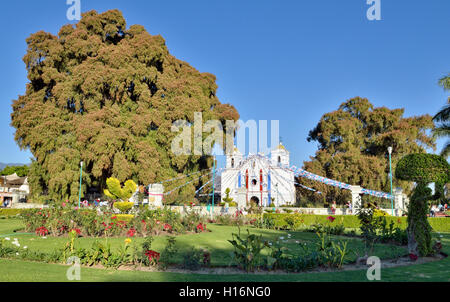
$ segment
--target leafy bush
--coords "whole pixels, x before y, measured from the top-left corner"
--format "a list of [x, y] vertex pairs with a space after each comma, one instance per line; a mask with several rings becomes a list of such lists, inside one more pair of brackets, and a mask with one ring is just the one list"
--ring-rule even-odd
[[193, 271], [200, 269], [202, 265], [203, 257], [203, 253], [200, 249], [193, 248], [183, 254], [182, 257], [182, 268], [187, 269]]
[[266, 246], [270, 249], [269, 255], [264, 260], [265, 267], [270, 270], [273, 269], [281, 269], [290, 272], [298, 272], [317, 267], [323, 266], [340, 268], [343, 265], [345, 257], [350, 252], [347, 248], [347, 241], [337, 240], [332, 240], [328, 233], [317, 233], [319, 239], [316, 243], [307, 245], [308, 244], [299, 243], [301, 250], [295, 254], [289, 254], [290, 250], [283, 246], [283, 244], [278, 241], [273, 243], [269, 242]]
[[115, 202], [114, 205], [114, 207], [118, 209], [121, 213], [125, 214], [129, 212], [132, 208], [134, 205], [134, 203], [132, 202]]
[[401, 245], [405, 245], [408, 243], [408, 239], [406, 230], [401, 229], [394, 221], [390, 221], [389, 225], [386, 219], [382, 219], [381, 226], [380, 242], [385, 243], [396, 243]]
[[248, 272], [253, 270], [261, 265], [261, 250], [265, 247], [266, 243], [262, 240], [262, 236], [258, 236], [254, 234], [250, 234], [247, 228], [248, 237], [241, 237], [240, 232], [237, 234], [232, 234], [233, 239], [228, 241], [233, 245], [234, 249], [234, 258], [238, 265], [240, 267]]
[[131, 222], [135, 216], [136, 215], [128, 214], [116, 214], [118, 215], [113, 215], [113, 217], [115, 216], [119, 222], [120, 221]]
[[176, 237], [170, 236], [168, 237], [167, 238], [167, 242], [165, 247], [161, 254], [159, 261], [160, 269], [161, 267], [164, 271], [168, 267], [172, 260], [174, 255], [177, 253], [178, 249], [175, 247], [176, 243]]

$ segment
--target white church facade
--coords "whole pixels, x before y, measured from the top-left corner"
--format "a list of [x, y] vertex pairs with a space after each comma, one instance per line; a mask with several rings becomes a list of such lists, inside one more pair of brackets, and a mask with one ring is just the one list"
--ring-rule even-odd
[[236, 147], [232, 154], [228, 154], [226, 158], [226, 166], [221, 175], [221, 195], [223, 199], [226, 196], [225, 189], [230, 188], [230, 197], [241, 207], [247, 206], [252, 201], [261, 206], [270, 206], [271, 204], [275, 206], [290, 205], [294, 205], [296, 196], [294, 172], [284, 167], [289, 166], [289, 153], [284, 146], [281, 144], [272, 151], [268, 157], [260, 153], [255, 155], [251, 155], [244, 157]]

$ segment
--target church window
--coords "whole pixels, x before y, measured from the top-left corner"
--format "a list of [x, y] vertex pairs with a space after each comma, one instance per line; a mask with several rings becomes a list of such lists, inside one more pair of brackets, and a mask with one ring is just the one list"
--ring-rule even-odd
[[231, 161], [231, 167], [234, 168], [234, 158], [232, 158]]
[[278, 163], [281, 163], [281, 158], [282, 157], [278, 156]]
[[255, 186], [257, 185], [257, 180], [255, 179], [252, 180], [252, 185]]

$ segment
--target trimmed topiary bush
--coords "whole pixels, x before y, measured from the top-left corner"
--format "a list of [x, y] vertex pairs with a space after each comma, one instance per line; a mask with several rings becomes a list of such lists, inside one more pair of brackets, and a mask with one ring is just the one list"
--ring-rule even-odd
[[136, 183], [132, 180], [128, 180], [125, 182], [123, 187], [121, 187], [120, 181], [117, 179], [112, 177], [107, 179], [106, 183], [108, 188], [104, 190], [104, 194], [109, 197], [113, 199], [118, 199], [124, 201], [128, 201], [129, 198], [136, 192], [137, 188], [137, 187]]
[[[428, 207], [428, 201], [434, 200], [442, 198], [443, 185], [449, 181], [450, 177], [450, 166], [446, 160], [440, 156], [432, 154], [411, 154], [404, 157], [398, 162], [395, 173], [398, 179], [416, 182], [416, 186], [411, 197], [408, 212], [408, 225], [407, 229], [409, 254], [425, 256], [433, 253], [431, 238], [431, 233], [432, 227], [427, 219]], [[436, 193], [433, 197], [430, 189], [427, 184], [435, 182]]]
[[134, 205], [134, 203], [132, 202], [115, 202], [114, 205], [115, 208], [119, 210], [122, 214], [125, 214], [129, 212], [129, 210], [131, 210]]

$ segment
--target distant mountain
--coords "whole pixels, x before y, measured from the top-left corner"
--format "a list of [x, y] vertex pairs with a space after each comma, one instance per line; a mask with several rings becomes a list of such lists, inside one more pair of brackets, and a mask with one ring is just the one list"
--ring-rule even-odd
[[0, 171], [2, 170], [7, 166], [22, 166], [26, 164], [21, 163], [0, 163]]

